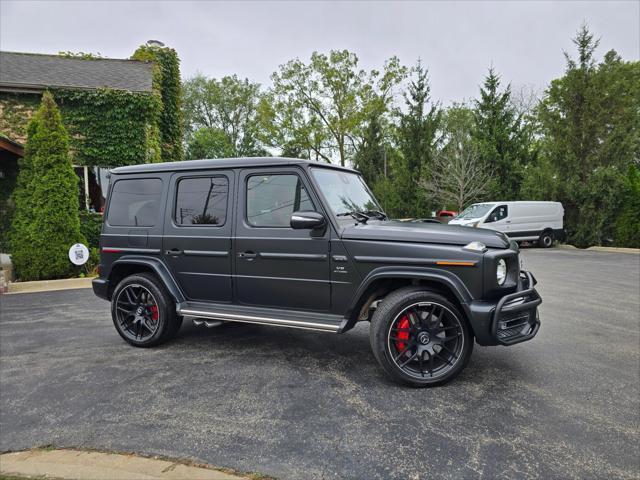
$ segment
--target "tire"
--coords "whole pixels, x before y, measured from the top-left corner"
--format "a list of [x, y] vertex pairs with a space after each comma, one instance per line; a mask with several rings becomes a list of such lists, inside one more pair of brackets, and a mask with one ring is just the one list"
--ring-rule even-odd
[[554, 241], [554, 235], [552, 231], [544, 231], [540, 236], [538, 241], [538, 245], [543, 248], [549, 248], [553, 245]]
[[[397, 383], [414, 387], [432, 387], [445, 384], [455, 378], [466, 366], [472, 354], [474, 339], [467, 320], [453, 303], [440, 294], [418, 287], [406, 287], [393, 292], [384, 299], [376, 310], [371, 320], [370, 343], [375, 357], [386, 373]], [[410, 355], [418, 355], [412, 360], [405, 364]], [[414, 324], [421, 327], [414, 329]], [[402, 341], [396, 336], [403, 336]]]
[[159, 345], [173, 338], [182, 324], [182, 317], [178, 317], [175, 310], [175, 304], [163, 285], [154, 275], [147, 273], [140, 273], [126, 277], [117, 285], [112, 296], [111, 306], [112, 318], [115, 328], [123, 339], [130, 344], [137, 347], [151, 347]]

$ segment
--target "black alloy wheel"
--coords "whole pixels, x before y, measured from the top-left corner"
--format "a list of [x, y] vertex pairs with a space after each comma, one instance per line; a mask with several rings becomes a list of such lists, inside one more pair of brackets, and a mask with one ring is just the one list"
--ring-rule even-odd
[[149, 347], [157, 345], [166, 341], [173, 337], [182, 324], [182, 318], [176, 316], [175, 304], [160, 281], [153, 275], [149, 273], [139, 273], [125, 278], [117, 286], [112, 296], [112, 317], [114, 325], [122, 338], [132, 345], [140, 347]]
[[371, 338], [374, 354], [383, 367], [396, 381], [418, 387], [439, 385], [447, 382], [459, 374], [469, 360], [473, 347], [473, 338], [465, 319], [448, 299], [436, 293], [410, 287], [392, 293], [384, 300], [372, 319], [372, 331]]
[[133, 341], [144, 341], [152, 337], [157, 331], [159, 324], [160, 316], [157, 302], [149, 290], [140, 284], [131, 283], [120, 291], [116, 300], [116, 313], [118, 321], [122, 331], [126, 337]]

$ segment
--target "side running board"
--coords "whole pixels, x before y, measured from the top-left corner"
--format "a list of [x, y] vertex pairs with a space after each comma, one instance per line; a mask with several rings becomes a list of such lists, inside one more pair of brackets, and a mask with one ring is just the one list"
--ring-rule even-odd
[[243, 313], [235, 313], [202, 309], [198, 309], [187, 306], [187, 307], [178, 306], [177, 313], [183, 316], [224, 321], [247, 323], [276, 326], [337, 333], [340, 328], [339, 324], [324, 323], [316, 321], [304, 321], [292, 319], [282, 318]]

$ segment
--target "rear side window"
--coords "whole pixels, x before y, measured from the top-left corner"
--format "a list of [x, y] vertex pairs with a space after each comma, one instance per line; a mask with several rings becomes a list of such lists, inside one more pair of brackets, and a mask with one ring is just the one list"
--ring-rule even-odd
[[107, 221], [111, 226], [139, 226], [150, 227], [155, 225], [158, 221], [162, 188], [162, 181], [156, 178], [120, 180], [115, 182], [111, 195]]
[[247, 182], [247, 220], [250, 225], [256, 227], [289, 227], [291, 214], [295, 211], [309, 211], [315, 209], [300, 178], [295, 174], [265, 174], [249, 176]]
[[226, 218], [228, 191], [228, 179], [223, 176], [212, 176], [208, 177], [185, 178], [178, 181], [175, 216], [175, 224], [183, 226], [192, 226], [196, 225], [219, 226], [224, 225]]

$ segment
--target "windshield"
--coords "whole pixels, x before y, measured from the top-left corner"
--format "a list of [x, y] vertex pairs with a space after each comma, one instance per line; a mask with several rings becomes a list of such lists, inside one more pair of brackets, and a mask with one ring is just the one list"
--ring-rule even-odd
[[470, 206], [457, 216], [456, 219], [474, 219], [482, 217], [485, 215], [493, 208], [494, 204], [475, 204]]
[[381, 211], [381, 208], [373, 197], [360, 175], [354, 173], [322, 168], [312, 168], [313, 175], [329, 205], [334, 214], [338, 215], [356, 212]]

